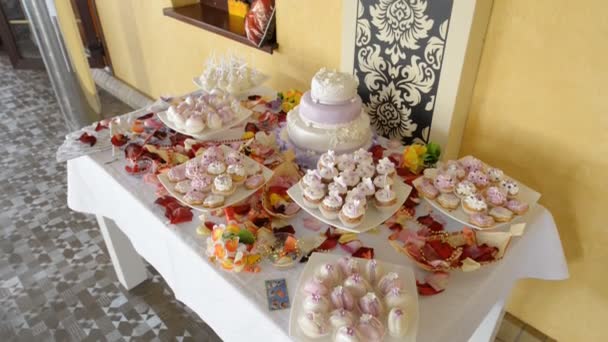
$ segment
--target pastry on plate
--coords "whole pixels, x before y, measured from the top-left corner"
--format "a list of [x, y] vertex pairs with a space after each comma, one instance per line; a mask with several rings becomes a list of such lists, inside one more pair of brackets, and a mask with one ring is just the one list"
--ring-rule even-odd
[[198, 205], [203, 204], [207, 194], [199, 191], [193, 190], [189, 190], [183, 197], [184, 201], [189, 204], [192, 205]]
[[175, 184], [174, 190], [179, 193], [182, 194], [184, 194], [191, 190], [191, 181], [187, 179], [180, 181], [179, 182]]
[[432, 183], [432, 182], [427, 179], [421, 179], [423, 180], [416, 184], [416, 190], [424, 197], [428, 199], [435, 199], [439, 194], [439, 192]]
[[399, 338], [404, 337], [407, 333], [409, 326], [409, 317], [405, 312], [404, 308], [400, 307], [394, 307], [389, 311], [387, 320], [388, 330], [390, 336]]
[[236, 163], [232, 164], [229, 164], [226, 171], [227, 171], [228, 175], [230, 175], [232, 179], [235, 184], [242, 184], [245, 180], [247, 176], [247, 172], [245, 168], [243, 163]]
[[328, 324], [327, 319], [325, 314], [316, 312], [304, 312], [298, 319], [298, 324], [303, 333], [307, 336], [314, 339], [320, 338], [329, 334], [331, 330]]
[[302, 291], [307, 294], [315, 294], [319, 295], [324, 296], [329, 294], [329, 290], [325, 285], [322, 280], [315, 276], [314, 276], [306, 282], [302, 288]]
[[485, 201], [481, 196], [477, 195], [471, 195], [463, 198], [462, 203], [463, 210], [470, 215], [478, 213], [485, 213], [487, 210], [487, 205]]
[[380, 278], [382, 275], [382, 268], [378, 263], [376, 259], [370, 259], [365, 265], [364, 269], [364, 273], [369, 283], [373, 286], [375, 286], [377, 282]]
[[361, 199], [356, 198], [351, 201], [347, 201], [343, 206], [338, 216], [341, 222], [346, 226], [350, 228], [353, 228], [359, 225], [363, 220], [365, 212], [365, 204]]
[[502, 207], [493, 207], [489, 212], [488, 214], [493, 217], [496, 222], [507, 222], [512, 220], [513, 216], [514, 215], [512, 211], [506, 208]]
[[522, 201], [520, 201], [516, 199], [511, 199], [506, 203], [505, 207], [518, 215], [522, 215], [526, 213], [529, 209], [529, 205], [526, 203]]
[[485, 192], [485, 197], [488, 204], [495, 207], [502, 206], [506, 203], [507, 199], [507, 195], [505, 191], [499, 187], [493, 186], [488, 187]]
[[488, 167], [487, 173], [491, 182], [493, 183], [497, 183], [501, 181], [502, 180], [504, 176], [504, 172], [500, 169], [491, 167], [489, 169]]
[[514, 199], [519, 193], [519, 187], [517, 183], [517, 182], [507, 179], [503, 179], [500, 183], [500, 187], [506, 192], [509, 199]]
[[176, 166], [170, 169], [168, 173], [167, 174], [168, 179], [172, 182], [178, 182], [186, 179], [186, 167], [187, 163], [183, 163], [181, 164]]
[[360, 318], [358, 323], [356, 327], [359, 331], [364, 341], [375, 342], [381, 341], [384, 337], [385, 333], [385, 329], [382, 323], [375, 317], [371, 315], [367, 314], [363, 314]]
[[454, 194], [452, 193], [441, 193], [436, 199], [439, 204], [444, 208], [448, 210], [452, 210], [457, 209], [460, 203], [460, 198]]
[[477, 189], [475, 185], [471, 182], [467, 180], [463, 180], [456, 185], [454, 193], [461, 198], [468, 196], [475, 195], [477, 194]]
[[337, 328], [334, 337], [334, 342], [359, 342], [366, 341], [362, 337], [358, 330], [355, 326], [351, 325], [344, 325]]
[[319, 186], [312, 187], [308, 187], [304, 189], [303, 194], [303, 201], [306, 206], [310, 208], [318, 208], [322, 201], [326, 193], [324, 188]]
[[325, 166], [317, 169], [323, 183], [327, 184], [332, 182], [334, 177], [338, 176], [338, 170], [334, 167], [329, 167]]
[[347, 193], [348, 189], [344, 180], [342, 176], [338, 176], [333, 178], [333, 182], [331, 182], [328, 186], [328, 192], [330, 193], [334, 192], [338, 194], [339, 196], [343, 196]]
[[358, 302], [358, 307], [360, 312], [374, 316], [379, 318], [383, 315], [384, 311], [384, 306], [380, 300], [374, 292], [368, 292], [360, 298]]
[[330, 323], [334, 328], [338, 328], [342, 326], [352, 326], [356, 322], [355, 315], [350, 311], [343, 309], [336, 309], [330, 313], [329, 317]]
[[474, 184], [477, 188], [482, 189], [486, 187], [490, 184], [490, 180], [487, 174], [480, 170], [476, 170], [471, 172], [467, 175], [467, 180], [468, 180]]
[[379, 175], [375, 177], [373, 182], [376, 187], [380, 189], [385, 187], [387, 185], [393, 185], [394, 182], [392, 178], [387, 175]]
[[347, 310], [352, 311], [355, 307], [355, 299], [349, 290], [338, 284], [332, 291], [330, 295], [330, 299], [332, 304], [334, 308]]
[[236, 190], [236, 186], [233, 182], [231, 177], [226, 174], [222, 174], [214, 178], [212, 189], [212, 193], [224, 196], [229, 196], [233, 194]]
[[245, 182], [245, 187], [249, 190], [253, 190], [258, 188], [263, 184], [265, 180], [263, 176], [260, 174], [255, 174], [250, 176], [249, 176]]
[[332, 220], [337, 218], [343, 203], [343, 199], [339, 195], [337, 192], [330, 192], [322, 201], [320, 205], [319, 204], [319, 209], [323, 216], [328, 219], [332, 219]]
[[442, 193], [451, 193], [453, 192], [456, 185], [456, 177], [452, 176], [451, 174], [443, 173], [438, 173], [433, 182], [434, 187]]
[[215, 194], [209, 194], [204, 200], [202, 204], [205, 208], [210, 208], [208, 209], [221, 207], [224, 203], [225, 199], [224, 196]]
[[306, 311], [326, 313], [331, 307], [330, 303], [326, 297], [316, 294], [308, 294], [305, 298], [302, 303], [302, 308]]
[[404, 284], [399, 276], [396, 272], [389, 272], [381, 278], [378, 282], [377, 286], [377, 290], [384, 296], [390, 292], [390, 290], [395, 288], [402, 289]]
[[192, 179], [190, 184], [192, 188], [192, 189], [203, 192], [209, 192], [211, 189], [213, 182], [213, 177], [207, 174], [202, 174], [197, 176]]
[[226, 170], [226, 165], [223, 161], [217, 160], [212, 162], [207, 166], [207, 172], [210, 174], [215, 176], [223, 174]]
[[395, 166], [386, 156], [378, 161], [376, 168], [377, 173], [380, 175], [386, 175], [390, 177], [394, 176], [396, 174], [395, 167]]
[[406, 294], [403, 290], [397, 287], [394, 287], [388, 291], [384, 298], [385, 303], [387, 308], [402, 307], [406, 307], [413, 304], [413, 299], [410, 295]]
[[395, 191], [391, 189], [391, 187], [387, 185], [386, 187], [382, 189], [377, 191], [374, 196], [375, 198], [375, 205], [377, 209], [382, 211], [385, 210], [391, 210], [393, 206], [397, 203], [397, 200]]
[[362, 275], [358, 273], [354, 273], [345, 279], [343, 286], [351, 292], [354, 296], [358, 298], [362, 296], [366, 293], [371, 290], [371, 286], [369, 284]]
[[469, 222], [474, 225], [483, 228], [487, 228], [492, 226], [495, 225], [495, 221], [493, 217], [485, 214], [486, 213], [474, 213], [469, 216]]

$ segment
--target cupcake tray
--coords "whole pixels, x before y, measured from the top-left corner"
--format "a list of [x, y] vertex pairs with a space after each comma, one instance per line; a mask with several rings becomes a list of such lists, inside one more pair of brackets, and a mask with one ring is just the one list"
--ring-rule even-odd
[[228, 130], [245, 122], [253, 113], [253, 111], [243, 107], [241, 116], [234, 119], [231, 123], [223, 125], [221, 128], [213, 130], [206, 126], [205, 129], [199, 133], [194, 134], [192, 133], [188, 133], [185, 129], [181, 129], [177, 128], [173, 122], [169, 120], [167, 111], [159, 112], [157, 116], [166, 126], [172, 129], [177, 132], [190, 136], [198, 140], [208, 140], [222, 138], [221, 136]]
[[[339, 255], [324, 253], [313, 253], [302, 272], [298, 283], [296, 292], [293, 296], [289, 324], [289, 335], [297, 341], [312, 342], [312, 341], [327, 342], [334, 341], [333, 332], [322, 338], [317, 339], [313, 339], [306, 336], [299, 327], [298, 320], [303, 311], [302, 304], [306, 295], [302, 290], [307, 280], [311, 279], [314, 275], [317, 269], [324, 263], [336, 263], [341, 256]], [[404, 291], [413, 298], [413, 305], [409, 306], [406, 313], [411, 317], [409, 328], [407, 334], [403, 337], [393, 337], [389, 335], [387, 324], [386, 313], [380, 320], [384, 325], [386, 332], [383, 341], [388, 342], [415, 342], [417, 334], [419, 316], [418, 303], [418, 297], [415, 276], [413, 270], [409, 267], [403, 266], [381, 261], [376, 259], [384, 274], [391, 272], [396, 272], [404, 282]], [[359, 260], [360, 267], [369, 261], [365, 259], [353, 258]]]
[[[172, 196], [179, 200], [184, 205], [196, 210], [203, 211], [210, 211], [224, 208], [240, 202], [244, 200], [253, 194], [267, 182], [272, 176], [273, 172], [266, 167], [260, 164], [261, 171], [260, 173], [264, 178], [264, 180], [258, 188], [249, 190], [243, 185], [238, 185], [236, 191], [231, 195], [225, 197], [225, 201], [222, 206], [215, 208], [207, 208], [202, 205], [192, 205], [187, 203], [184, 199], [184, 194], [177, 193], [174, 189], [176, 183], [170, 181], [165, 173], [159, 174], [158, 178], [160, 182], [170, 194]], [[257, 162], [250, 158], [242, 154], [241, 154], [243, 162], [247, 165], [250, 165]], [[235, 151], [226, 145], [220, 145], [220, 146], [226, 155], [227, 153]], [[201, 157], [201, 155], [191, 159], [199, 161]]]
[[379, 226], [396, 212], [402, 205], [410, 194], [412, 188], [408, 185], [402, 182], [399, 178], [394, 177], [394, 190], [396, 194], [397, 200], [395, 205], [384, 210], [380, 210], [376, 209], [372, 199], [368, 201], [368, 207], [362, 221], [358, 226], [351, 228], [346, 226], [337, 218], [332, 220], [325, 218], [318, 208], [308, 208], [304, 203], [302, 190], [299, 183], [292, 186], [287, 192], [292, 199], [304, 210], [317, 219], [334, 227], [347, 231], [357, 233], [362, 233]]
[[[528, 212], [523, 215], [515, 215], [512, 220], [507, 222], [496, 222], [496, 224], [490, 227], [481, 227], [471, 224], [468, 219], [469, 215], [462, 209], [462, 204], [459, 205], [457, 209], [451, 210], [444, 208], [435, 200], [428, 199], [421, 195], [420, 197], [422, 198], [438, 211], [444, 215], [452, 219], [469, 227], [480, 230], [486, 230], [509, 226], [513, 224], [525, 221], [526, 216], [534, 207], [542, 195], [524, 184], [511, 177], [506, 176], [506, 177], [515, 181], [518, 183], [520, 190], [517, 199], [528, 203], [529, 207]], [[416, 187], [424, 178], [420, 177], [413, 181], [413, 183]]]

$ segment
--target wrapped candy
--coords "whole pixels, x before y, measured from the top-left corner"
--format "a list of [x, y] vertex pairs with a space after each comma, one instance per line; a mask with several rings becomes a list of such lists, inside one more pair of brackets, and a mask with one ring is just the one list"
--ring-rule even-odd
[[371, 315], [367, 314], [363, 314], [360, 318], [357, 328], [362, 336], [364, 341], [373, 342], [383, 341], [382, 340], [385, 334], [385, 329], [382, 323], [375, 317]]
[[335, 308], [341, 309], [352, 310], [355, 305], [355, 300], [353, 296], [350, 291], [346, 289], [342, 286], [336, 286], [332, 291], [330, 297], [332, 303]]
[[374, 292], [367, 292], [364, 296], [360, 298], [358, 303], [359, 305], [359, 310], [363, 313], [369, 314], [375, 317], [379, 317], [383, 314], [384, 310], [382, 303], [379, 299]]
[[270, 21], [274, 8], [274, 0], [254, 0], [248, 13], [245, 18], [245, 30], [248, 39], [256, 45], [258, 45], [262, 42], [267, 27]]

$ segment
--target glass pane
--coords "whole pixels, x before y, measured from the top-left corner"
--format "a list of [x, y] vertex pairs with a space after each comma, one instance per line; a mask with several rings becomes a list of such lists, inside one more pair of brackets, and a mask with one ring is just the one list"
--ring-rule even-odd
[[10, 27], [21, 57], [24, 58], [41, 58], [41, 56], [30, 28], [29, 23], [25, 15], [19, 0], [0, 0], [0, 3], [8, 19]]

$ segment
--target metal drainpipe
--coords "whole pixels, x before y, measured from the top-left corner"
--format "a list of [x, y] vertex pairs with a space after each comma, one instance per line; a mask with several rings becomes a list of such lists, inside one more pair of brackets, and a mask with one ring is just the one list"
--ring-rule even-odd
[[[99, 120], [98, 114], [88, 105], [83, 91], [72, 67], [64, 46], [56, 16], [51, 16], [46, 0], [23, 0], [22, 5], [30, 23], [31, 29], [43, 59], [45, 66], [62, 113], [67, 125], [70, 130], [75, 130]], [[50, 7], [54, 14], [54, 4], [48, 0]]]

